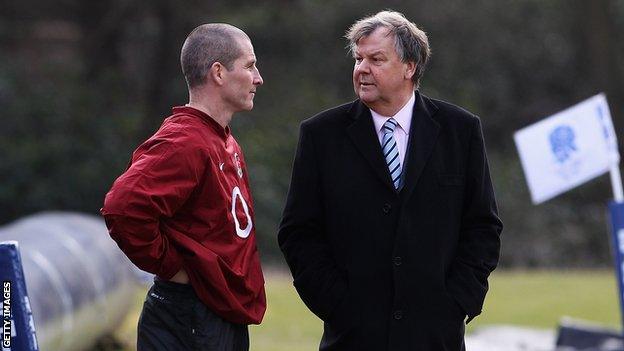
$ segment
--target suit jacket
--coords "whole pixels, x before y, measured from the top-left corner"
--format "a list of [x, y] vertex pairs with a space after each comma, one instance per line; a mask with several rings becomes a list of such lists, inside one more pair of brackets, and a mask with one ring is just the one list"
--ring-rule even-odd
[[487, 278], [498, 262], [502, 223], [498, 217], [479, 118], [454, 105], [416, 93], [407, 154], [405, 158], [403, 187], [398, 191], [394, 189], [374, 128], [370, 110], [359, 100], [327, 110], [302, 123], [290, 188], [278, 235], [279, 244], [293, 275], [293, 284], [308, 308], [325, 322], [320, 350], [420, 350], [463, 350], [464, 320], [480, 314], [488, 287]]

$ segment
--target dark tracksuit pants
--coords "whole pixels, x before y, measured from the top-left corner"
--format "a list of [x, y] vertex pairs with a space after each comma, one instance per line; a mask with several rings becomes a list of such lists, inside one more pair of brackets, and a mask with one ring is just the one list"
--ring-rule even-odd
[[154, 284], [148, 292], [138, 324], [137, 351], [185, 350], [218, 351], [249, 351], [249, 346], [248, 326], [231, 323], [216, 315], [201, 302], [196, 295], [191, 285], [170, 282], [155, 278]]

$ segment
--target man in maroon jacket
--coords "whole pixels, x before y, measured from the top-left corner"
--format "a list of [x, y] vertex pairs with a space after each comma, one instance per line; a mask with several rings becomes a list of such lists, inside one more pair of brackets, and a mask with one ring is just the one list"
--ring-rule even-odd
[[256, 66], [256, 57], [249, 37], [238, 28], [225, 24], [204, 24], [193, 30], [186, 39], [181, 52], [181, 65], [189, 90], [189, 104], [175, 108], [157, 132], [134, 151], [129, 167], [115, 182], [106, 196], [102, 212], [112, 237], [127, 256], [140, 268], [156, 275], [154, 284], [148, 292], [138, 326], [138, 350], [249, 350], [248, 324], [260, 324], [266, 308], [264, 281], [256, 246], [253, 208], [245, 162], [241, 148], [231, 134], [228, 125], [234, 113], [252, 109], [256, 88], [264, 83]]

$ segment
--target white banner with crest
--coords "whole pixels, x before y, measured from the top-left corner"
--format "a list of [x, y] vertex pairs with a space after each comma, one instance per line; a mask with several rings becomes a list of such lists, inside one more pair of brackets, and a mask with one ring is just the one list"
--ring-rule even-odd
[[619, 164], [619, 156], [616, 138], [607, 101], [604, 94], [599, 94], [556, 114], [518, 131], [514, 135], [515, 141], [530, 191], [533, 203], [538, 204], [554, 197], [591, 179], [609, 171], [612, 166]]

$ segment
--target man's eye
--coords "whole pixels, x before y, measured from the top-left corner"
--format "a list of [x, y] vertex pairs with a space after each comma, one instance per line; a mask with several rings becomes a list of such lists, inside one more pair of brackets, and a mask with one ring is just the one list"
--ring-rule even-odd
[[362, 61], [362, 58], [360, 57], [356, 57], [355, 60], [358, 64], [359, 63]]

